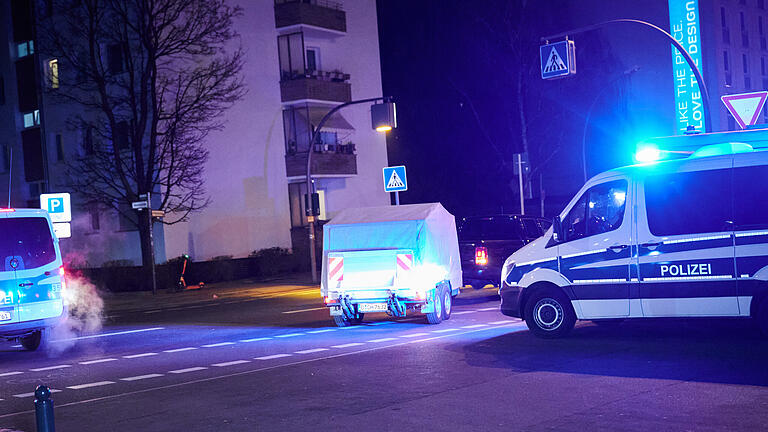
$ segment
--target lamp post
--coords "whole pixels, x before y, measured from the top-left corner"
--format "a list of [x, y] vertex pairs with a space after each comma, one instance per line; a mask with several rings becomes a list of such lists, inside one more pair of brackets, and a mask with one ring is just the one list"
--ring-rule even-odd
[[323, 117], [315, 128], [313, 129], [308, 150], [306, 178], [308, 216], [310, 253], [310, 265], [313, 283], [318, 283], [316, 256], [315, 217], [316, 217], [315, 210], [313, 203], [313, 187], [311, 169], [311, 163], [315, 142], [322, 128], [327, 120], [336, 112], [345, 107], [352, 105], [382, 101], [383, 103], [372, 106], [372, 127], [379, 132], [385, 132], [390, 130], [396, 126], [396, 122], [395, 105], [391, 97], [376, 97], [346, 102], [334, 107], [327, 113]]

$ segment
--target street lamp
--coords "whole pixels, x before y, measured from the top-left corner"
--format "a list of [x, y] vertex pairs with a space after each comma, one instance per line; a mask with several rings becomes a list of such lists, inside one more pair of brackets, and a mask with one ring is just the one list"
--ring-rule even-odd
[[319, 133], [327, 120], [335, 113], [341, 109], [348, 106], [365, 103], [374, 103], [371, 108], [372, 128], [380, 132], [386, 132], [396, 127], [396, 113], [395, 104], [390, 97], [376, 97], [347, 102], [339, 105], [330, 110], [320, 121], [317, 126], [313, 129], [308, 150], [306, 178], [308, 218], [309, 228], [310, 258], [310, 264], [313, 284], [318, 282], [316, 257], [315, 220], [319, 209], [315, 209], [313, 196], [314, 194], [311, 170], [311, 162], [314, 145]]

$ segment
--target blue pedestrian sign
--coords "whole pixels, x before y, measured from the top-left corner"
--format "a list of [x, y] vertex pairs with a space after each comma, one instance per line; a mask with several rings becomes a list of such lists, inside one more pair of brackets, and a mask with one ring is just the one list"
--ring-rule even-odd
[[406, 170], [405, 166], [396, 166], [390, 167], [383, 168], [383, 175], [385, 192], [392, 192], [407, 191], [407, 185]]
[[573, 41], [569, 40], [568, 40], [540, 46], [541, 71], [541, 75], [543, 79], [559, 78], [574, 74], [576, 73], [575, 52], [575, 46]]

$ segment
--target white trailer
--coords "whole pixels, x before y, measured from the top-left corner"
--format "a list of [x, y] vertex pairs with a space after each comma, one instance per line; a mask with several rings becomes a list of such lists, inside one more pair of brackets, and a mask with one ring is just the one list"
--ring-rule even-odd
[[462, 278], [455, 219], [440, 203], [345, 209], [323, 226], [323, 255], [321, 293], [332, 317], [339, 327], [360, 323], [365, 313], [384, 312], [394, 317], [404, 317], [409, 309], [425, 314], [429, 323], [436, 324], [450, 317], [453, 297], [459, 294]]

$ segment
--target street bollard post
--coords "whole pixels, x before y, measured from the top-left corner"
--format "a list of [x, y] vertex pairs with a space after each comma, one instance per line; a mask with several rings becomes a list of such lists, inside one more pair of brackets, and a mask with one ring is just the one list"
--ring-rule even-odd
[[35, 412], [37, 428], [37, 432], [55, 432], [53, 401], [50, 399], [51, 393], [47, 386], [39, 385], [35, 391]]

